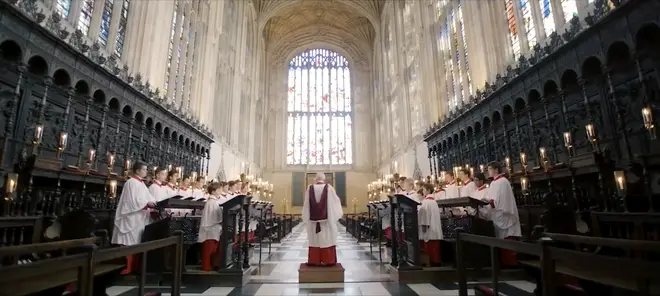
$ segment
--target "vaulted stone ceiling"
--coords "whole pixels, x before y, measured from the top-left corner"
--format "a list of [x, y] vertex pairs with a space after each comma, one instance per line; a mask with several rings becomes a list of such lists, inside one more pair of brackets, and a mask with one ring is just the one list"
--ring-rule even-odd
[[360, 66], [368, 66], [373, 50], [375, 35], [380, 22], [380, 15], [386, 0], [253, 0], [258, 17], [260, 29], [267, 43], [267, 51], [272, 62], [284, 62], [291, 52], [302, 46], [314, 43], [326, 43], [345, 50], [352, 60]]

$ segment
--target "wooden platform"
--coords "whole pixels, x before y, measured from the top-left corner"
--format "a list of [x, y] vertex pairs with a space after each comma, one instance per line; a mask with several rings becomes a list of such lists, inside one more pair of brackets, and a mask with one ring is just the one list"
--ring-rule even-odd
[[310, 266], [305, 263], [301, 263], [299, 269], [299, 283], [344, 283], [344, 274], [345, 270], [341, 264], [339, 263], [333, 266], [324, 267], [320, 266]]
[[[199, 266], [187, 265], [186, 270], [182, 275], [182, 283], [185, 285], [206, 285], [213, 286], [236, 287], [244, 286], [250, 281], [252, 272], [256, 267], [253, 266], [248, 269], [242, 270], [238, 269], [234, 270], [212, 271], [202, 271]], [[171, 284], [171, 272], [166, 272], [160, 275], [152, 273], [148, 273], [146, 279], [146, 285], [157, 285], [162, 284], [166, 285]], [[136, 285], [138, 282], [138, 278], [134, 275], [122, 277], [116, 285]]]
[[[403, 283], [427, 283], [431, 281], [450, 282], [457, 282], [457, 270], [451, 266], [443, 267], [431, 267], [396, 269], [398, 268], [388, 265], [390, 277], [392, 281]], [[501, 270], [499, 276], [500, 280], [525, 280], [529, 279], [522, 269], [510, 269], [508, 270]], [[485, 268], [480, 270], [468, 269], [467, 272], [468, 280], [477, 280], [486, 278], [490, 278], [491, 274], [490, 268]]]

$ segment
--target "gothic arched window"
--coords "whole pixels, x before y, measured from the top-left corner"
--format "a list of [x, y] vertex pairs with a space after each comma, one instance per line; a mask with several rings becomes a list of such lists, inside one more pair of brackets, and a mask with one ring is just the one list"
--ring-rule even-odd
[[325, 49], [311, 49], [300, 53], [290, 61], [288, 76], [288, 92], [287, 109], [288, 113], [287, 134], [287, 165], [340, 165], [352, 163], [352, 111], [350, 69], [346, 58], [335, 52]]

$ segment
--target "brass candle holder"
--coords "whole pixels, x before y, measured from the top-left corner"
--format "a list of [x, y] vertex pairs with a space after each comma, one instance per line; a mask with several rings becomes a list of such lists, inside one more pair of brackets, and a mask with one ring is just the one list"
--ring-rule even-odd
[[507, 171], [507, 172], [511, 173], [512, 172], [511, 165], [511, 161], [509, 157], [505, 157], [505, 164]]
[[130, 159], [126, 159], [124, 160], [123, 171], [123, 176], [127, 178], [129, 177], [129, 173], [131, 169], [131, 161]]
[[614, 180], [616, 185], [617, 193], [617, 194], [621, 200], [624, 211], [627, 212], [627, 183], [625, 173], [625, 171], [621, 170], [616, 170], [618, 171], [614, 171]]
[[115, 180], [109, 180], [107, 186], [108, 184], [108, 198], [111, 199], [115, 199], [117, 195], [117, 181]]
[[545, 147], [539, 147], [539, 154], [542, 168], [546, 171], [548, 171], [550, 167], [550, 165], [546, 149]]
[[96, 158], [96, 150], [92, 148], [90, 148], [88, 152], [87, 159], [87, 166], [90, 171], [94, 169], [95, 162]]
[[520, 152], [520, 158], [522, 173], [525, 174], [527, 173], [527, 156], [525, 152]]
[[108, 174], [110, 175], [114, 175], [113, 169], [115, 164], [115, 156], [114, 152], [108, 152], [107, 155], [107, 162]]
[[61, 158], [61, 154], [66, 148], [68, 141], [68, 133], [64, 132], [60, 132], [58, 137], [57, 146], [57, 159], [59, 159]]
[[585, 133], [592, 146], [592, 149], [597, 152], [599, 152], [599, 147], [595, 127], [592, 123], [588, 123], [590, 124], [585, 125]]
[[642, 114], [644, 126], [647, 130], [649, 134], [649, 136], [651, 140], [655, 140], [657, 136], [655, 130], [652, 111], [650, 107], [646, 107], [642, 108]]
[[564, 144], [567, 150], [568, 156], [571, 157], [572, 157], [574, 153], [572, 136], [571, 132], [568, 131], [563, 133]]
[[17, 188], [18, 178], [18, 174], [14, 173], [7, 173], [5, 177], [4, 190], [4, 197], [5, 201], [10, 201], [14, 199], [14, 196]]

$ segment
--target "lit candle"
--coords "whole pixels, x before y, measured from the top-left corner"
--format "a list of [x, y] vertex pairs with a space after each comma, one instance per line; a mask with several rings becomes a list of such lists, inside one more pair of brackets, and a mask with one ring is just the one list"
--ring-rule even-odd
[[131, 164], [131, 160], [130, 159], [126, 159], [124, 163], [124, 169], [125, 171], [129, 171], [130, 169]]
[[465, 169], [469, 169], [470, 168], [469, 164], [466, 164], [465, 167]]
[[511, 158], [507, 157], [505, 159], [505, 164], [507, 168], [510, 168], [511, 164], [510, 159]]
[[644, 107], [643, 109], [642, 107], [642, 112], [643, 120], [644, 124], [647, 129], [652, 129], [653, 127], [653, 121], [652, 110], [648, 107]]
[[593, 124], [590, 123], [585, 126], [586, 134], [590, 141], [595, 141], [595, 132]]
[[96, 154], [96, 150], [91, 148], [90, 147], [88, 154], [88, 162], [90, 163], [94, 162]]
[[17, 184], [18, 174], [14, 173], [8, 173], [7, 175], [6, 186], [5, 190], [6, 194], [11, 194], [15, 192]]
[[110, 168], [114, 167], [115, 161], [115, 157], [114, 153], [110, 152], [108, 152], [108, 167]]
[[615, 171], [614, 174], [615, 181], [617, 186], [617, 189], [621, 191], [625, 190], [626, 185], [625, 176], [625, 172], [623, 171]]
[[470, 167], [469, 170], [470, 168], [470, 172], [471, 176], [474, 176], [474, 168]]
[[116, 197], [116, 193], [117, 181], [115, 180], [110, 180], [108, 184], [108, 188], [109, 196], [110, 198], [114, 198]]
[[43, 125], [36, 125], [35, 128], [33, 138], [33, 144], [36, 145], [40, 144], [42, 139], [43, 133]]
[[525, 166], [527, 165], [526, 153], [522, 152], [520, 152], [520, 160], [522, 165]]
[[172, 170], [172, 165], [170, 164], [168, 164], [167, 168], [168, 166], [168, 172]]
[[540, 155], [541, 158], [545, 160], [547, 158], [546, 149], [544, 147], [540, 147], [539, 149]]
[[572, 136], [570, 132], [564, 132], [563, 134], [565, 146], [568, 148], [572, 147]]
[[522, 190], [527, 190], [528, 188], [528, 181], [527, 177], [521, 177], [521, 186]]
[[153, 174], [154, 178], [156, 176], [156, 172], [158, 167], [156, 166], [155, 165], [152, 169]]
[[63, 151], [67, 145], [68, 135], [66, 132], [61, 132], [59, 138], [58, 145], [58, 149], [59, 151]]
[[485, 166], [482, 164], [479, 165], [480, 170], [482, 173], [485, 172]]

